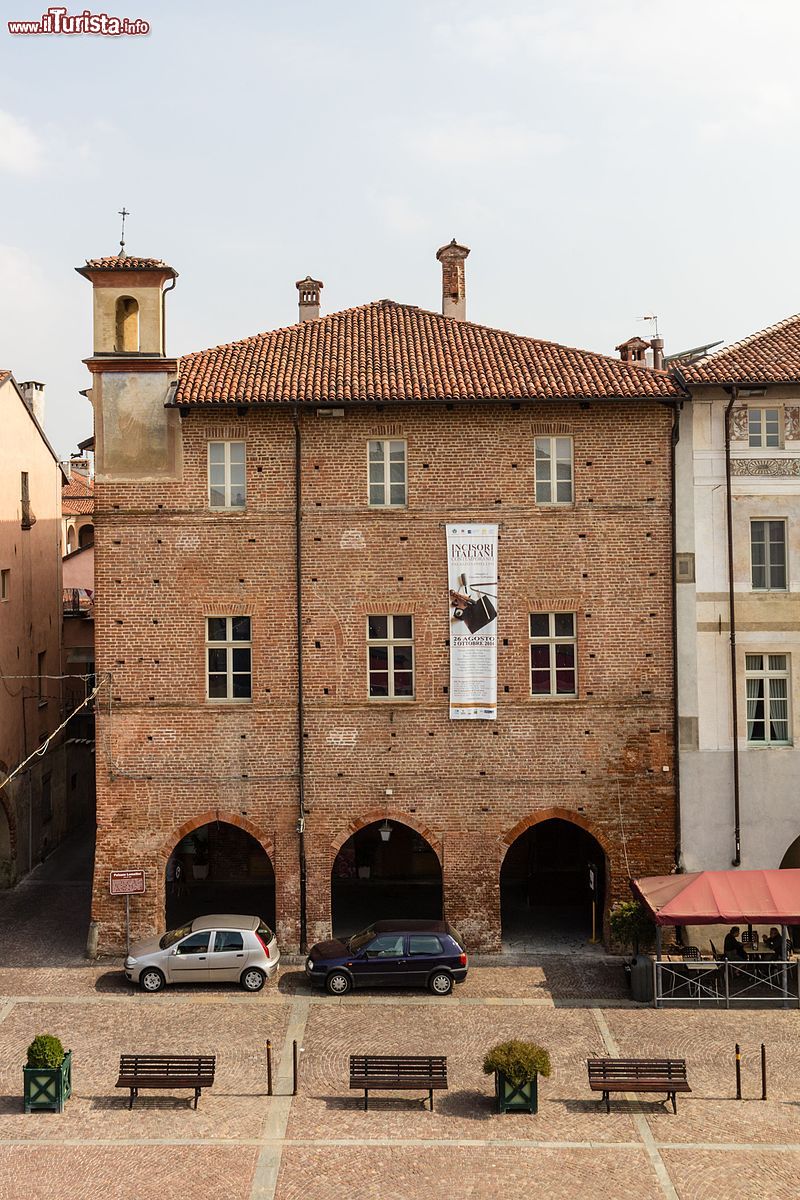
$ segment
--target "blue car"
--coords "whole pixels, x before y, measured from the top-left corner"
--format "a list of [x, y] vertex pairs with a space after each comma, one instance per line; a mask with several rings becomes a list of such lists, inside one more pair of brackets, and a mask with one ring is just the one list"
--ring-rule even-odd
[[312, 985], [325, 988], [331, 995], [342, 996], [357, 987], [387, 986], [404, 987], [415, 986], [426, 987], [434, 994], [444, 996], [451, 992], [454, 984], [467, 978], [468, 961], [463, 939], [446, 921], [413, 920], [409, 921], [379, 921], [345, 941], [335, 939], [313, 945], [306, 961], [306, 974]]

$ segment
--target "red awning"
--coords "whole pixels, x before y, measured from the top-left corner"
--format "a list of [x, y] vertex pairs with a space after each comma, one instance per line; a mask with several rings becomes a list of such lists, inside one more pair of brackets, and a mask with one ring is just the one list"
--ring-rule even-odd
[[708, 871], [646, 878], [632, 881], [632, 888], [651, 911], [657, 924], [672, 926], [733, 923], [753, 924], [800, 925], [800, 869], [773, 869], [765, 870]]

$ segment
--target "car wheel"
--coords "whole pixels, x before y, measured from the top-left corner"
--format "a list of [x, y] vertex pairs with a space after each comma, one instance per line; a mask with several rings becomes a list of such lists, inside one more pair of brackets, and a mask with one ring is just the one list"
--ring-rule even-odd
[[156, 993], [163, 989], [165, 985], [165, 978], [162, 972], [155, 968], [147, 968], [142, 971], [139, 980], [140, 987], [145, 991], [149, 993]]
[[266, 978], [265, 973], [257, 968], [251, 968], [242, 973], [241, 980], [241, 984], [244, 989], [249, 992], [258, 992], [263, 988]]
[[351, 989], [352, 983], [348, 975], [341, 971], [332, 971], [327, 975], [326, 982], [326, 989], [329, 994], [340, 996], [347, 994]]
[[445, 971], [438, 971], [431, 975], [428, 985], [431, 992], [440, 996], [448, 995], [453, 990], [453, 980], [451, 975]]

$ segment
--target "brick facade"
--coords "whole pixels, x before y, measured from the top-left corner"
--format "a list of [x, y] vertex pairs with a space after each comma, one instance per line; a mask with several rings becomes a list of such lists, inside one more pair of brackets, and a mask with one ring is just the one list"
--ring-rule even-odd
[[[301, 412], [303, 637], [308, 941], [330, 935], [331, 870], [336, 853], [355, 830], [388, 817], [416, 829], [432, 845], [442, 866], [446, 912], [474, 949], [500, 948], [500, 864], [509, 845], [530, 825], [556, 815], [584, 827], [606, 852], [607, 903], [628, 896], [627, 875], [668, 873], [674, 864], [675, 820], [671, 606], [670, 407], [655, 400], [365, 405], [334, 418]], [[297, 686], [295, 632], [294, 428], [287, 406], [189, 410], [181, 423], [181, 481], [96, 482], [96, 669], [112, 675], [111, 702], [97, 713], [98, 830], [94, 908], [101, 950], [120, 947], [125, 908], [108, 894], [108, 870], [141, 865], [148, 871], [148, 893], [132, 903], [132, 934], [139, 937], [164, 927], [164, 866], [181, 836], [216, 818], [240, 826], [261, 842], [275, 868], [278, 937], [287, 950], [299, 943]], [[448, 720], [449, 666], [445, 523], [499, 522], [498, 720]], [[415, 620], [416, 698], [411, 702], [366, 699], [366, 614], [413, 613]], [[569, 609], [577, 614], [578, 698], [551, 700], [530, 698], [528, 613]], [[205, 619], [209, 614], [252, 616], [253, 696], [249, 704], [220, 704], [205, 700]], [[533, 438], [557, 429], [574, 437], [575, 505], [548, 509], [533, 504]], [[367, 507], [367, 440], [379, 436], [404, 437], [408, 446], [408, 506], [394, 511]], [[247, 440], [247, 507], [242, 513], [211, 511], [207, 499], [206, 442], [218, 438]]]

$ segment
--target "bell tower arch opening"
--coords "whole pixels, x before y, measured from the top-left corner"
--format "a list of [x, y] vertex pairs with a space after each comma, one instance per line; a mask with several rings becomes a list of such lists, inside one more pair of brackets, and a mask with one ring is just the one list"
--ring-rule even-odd
[[130, 296], [119, 296], [116, 302], [116, 343], [115, 348], [117, 352], [126, 353], [137, 353], [139, 349], [139, 305], [137, 300]]

